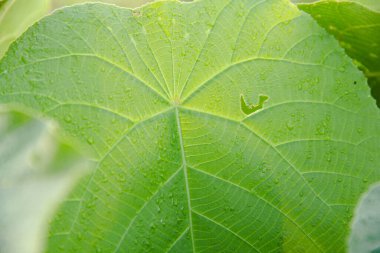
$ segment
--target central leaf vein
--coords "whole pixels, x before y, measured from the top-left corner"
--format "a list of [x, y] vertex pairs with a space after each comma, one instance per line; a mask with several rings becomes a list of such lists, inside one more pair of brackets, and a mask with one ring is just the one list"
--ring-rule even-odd
[[188, 203], [189, 222], [189, 226], [192, 240], [192, 244], [193, 252], [195, 252], [194, 235], [193, 231], [192, 214], [191, 201], [190, 196], [189, 183], [187, 169], [186, 158], [183, 141], [181, 124], [178, 109], [176, 106], [175, 110], [176, 114], [176, 118], [178, 130], [178, 132], [180, 144], [182, 159], [182, 165], [185, 181], [186, 191]]

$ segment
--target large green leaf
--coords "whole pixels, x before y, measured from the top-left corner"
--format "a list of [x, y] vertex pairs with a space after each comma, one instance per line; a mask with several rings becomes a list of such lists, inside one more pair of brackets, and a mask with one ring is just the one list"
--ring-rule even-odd
[[96, 152], [97, 168], [91, 176], [83, 180], [64, 205], [51, 228], [49, 252], [137, 252], [344, 252], [353, 207], [368, 185], [380, 179], [378, 148], [379, 142], [380, 113], [371, 97], [365, 78], [331, 36], [311, 18], [286, 1], [278, 0], [204, 0], [190, 3], [171, 1], [159, 2], [133, 10], [98, 4], [88, 4], [60, 10], [33, 26], [12, 47], [0, 65], [0, 101], [23, 103], [57, 119], [67, 131], [81, 140], [83, 147]]
[[291, 0], [291, 2], [296, 4], [307, 3], [312, 3], [317, 1], [319, 0]]
[[86, 169], [86, 162], [81, 156], [58, 138], [56, 125], [49, 121], [38, 119], [17, 111], [12, 111], [2, 106], [0, 110], [0, 228], [0, 253], [38, 253], [42, 250], [46, 236], [48, 221], [59, 203], [74, 185], [78, 178]]
[[349, 247], [351, 253], [376, 253], [380, 252], [380, 183], [370, 188], [368, 192], [363, 195], [360, 202], [355, 211], [355, 216], [353, 221]]
[[89, 2], [100, 2], [118, 5], [118, 6], [129, 7], [138, 7], [149, 2], [155, 1], [153, 0], [52, 0], [53, 6], [54, 9], [75, 4]]
[[373, 97], [376, 98], [378, 106], [380, 107], [380, 1], [376, 0], [347, 0], [341, 1], [324, 0], [311, 4], [301, 4], [297, 6], [312, 15], [318, 22], [322, 26], [332, 33], [344, 48], [349, 56], [358, 61], [359, 66], [364, 72], [367, 77], [372, 90]]
[[5, 0], [0, 2], [0, 58], [3, 56], [11, 42], [21, 35], [32, 23], [36, 21], [44, 15], [47, 14], [50, 8], [50, 0]]

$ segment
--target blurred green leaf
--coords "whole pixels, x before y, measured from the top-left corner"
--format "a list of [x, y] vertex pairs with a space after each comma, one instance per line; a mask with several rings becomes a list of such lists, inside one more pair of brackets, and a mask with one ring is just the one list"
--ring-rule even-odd
[[317, 1], [319, 0], [292, 0], [290, 1], [296, 4], [303, 3], [312, 3]]
[[5, 0], [0, 3], [0, 58], [2, 57], [8, 48], [9, 45], [18, 37], [31, 25], [36, 21], [49, 12], [50, 8], [50, 0]]
[[378, 0], [336, 0], [338, 1], [345, 2], [349, 2], [356, 3], [365, 7], [371, 10], [378, 12], [380, 12], [380, 1]]
[[0, 111], [0, 239], [0, 253], [42, 253], [47, 232], [47, 225], [57, 206], [61, 202], [77, 180], [86, 170], [87, 164], [85, 160], [69, 146], [61, 141], [57, 134], [57, 128], [55, 124], [49, 121], [32, 117], [26, 114], [1, 106]]
[[354, 219], [352, 223], [352, 229], [349, 244], [349, 253], [380, 253], [380, 183], [371, 187], [369, 191], [363, 195], [356, 209]]
[[380, 108], [380, 0], [349, 0], [343, 1], [323, 0], [312, 4], [299, 4], [298, 7], [302, 10], [312, 15], [318, 22], [322, 26], [329, 32], [335, 36], [350, 57], [356, 60], [359, 67], [366, 75], [372, 91], [372, 96], [377, 100], [377, 104]]

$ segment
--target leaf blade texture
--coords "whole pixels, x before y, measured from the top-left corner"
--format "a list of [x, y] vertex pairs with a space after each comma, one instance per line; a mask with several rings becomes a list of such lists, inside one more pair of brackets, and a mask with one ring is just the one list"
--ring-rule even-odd
[[[109, 4], [113, 4], [119, 6], [133, 8], [138, 7], [152, 1], [148, 0], [103, 0], [99, 2], [101, 2]], [[98, 2], [100, 1], [86, 0], [52, 0], [52, 8], [54, 9], [72, 5], [77, 4], [89, 2]]]
[[[331, 36], [318, 26], [314, 20], [286, 1], [272, 0], [250, 1], [204, 0], [190, 3], [171, 1], [158, 2], [133, 10], [97, 4], [82, 5], [57, 11], [33, 27], [16, 42], [0, 65], [0, 84], [3, 102], [20, 102], [43, 112], [59, 121], [67, 132], [77, 137], [86, 149], [94, 151], [97, 166], [92, 175], [82, 181], [70, 197], [80, 201], [64, 204], [50, 230], [49, 251], [54, 252], [60, 245], [62, 252], [75, 252], [83, 250], [113, 252], [344, 252], [352, 207], [369, 184], [380, 179], [378, 168], [379, 159], [376, 155], [380, 114], [370, 94], [365, 78]], [[43, 33], [51, 38], [36, 36]]]

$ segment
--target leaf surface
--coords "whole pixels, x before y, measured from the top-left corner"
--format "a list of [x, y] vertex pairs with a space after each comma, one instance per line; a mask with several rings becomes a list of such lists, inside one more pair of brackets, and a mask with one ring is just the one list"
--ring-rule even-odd
[[59, 8], [80, 3], [93, 2], [99, 2], [111, 4], [114, 4], [118, 6], [128, 7], [133, 8], [138, 7], [149, 2], [152, 2], [152, 0], [102, 0], [98, 1], [94, 0], [52, 0], [53, 9]]
[[30, 29], [12, 47], [0, 64], [0, 89], [2, 102], [20, 102], [41, 111], [58, 120], [67, 131], [81, 140], [84, 148], [96, 152], [97, 166], [93, 174], [82, 181], [61, 209], [50, 231], [49, 252], [79, 252], [84, 250], [94, 252], [344, 252], [353, 206], [369, 184], [380, 179], [378, 148], [379, 139], [380, 113], [371, 97], [365, 78], [331, 36], [316, 24], [314, 20], [286, 1], [276, 0], [205, 0], [189, 3], [170, 1], [158, 2], [133, 10], [98, 4], [87, 4], [59, 10]]
[[48, 227], [48, 221], [57, 207], [74, 185], [78, 178], [85, 170], [87, 165], [84, 159], [68, 145], [60, 141], [57, 135], [57, 127], [52, 122], [32, 117], [23, 113], [1, 106], [0, 111], [0, 231], [0, 252], [19, 253], [40, 253], [43, 249]]
[[348, 0], [340, 1], [325, 0], [310, 4], [299, 4], [298, 7], [310, 14], [317, 20], [319, 24], [328, 30], [338, 40], [349, 56], [356, 60], [359, 66], [367, 76], [369, 84], [372, 90], [372, 95], [377, 100], [377, 104], [380, 108], [380, 1], [376, 0]]

